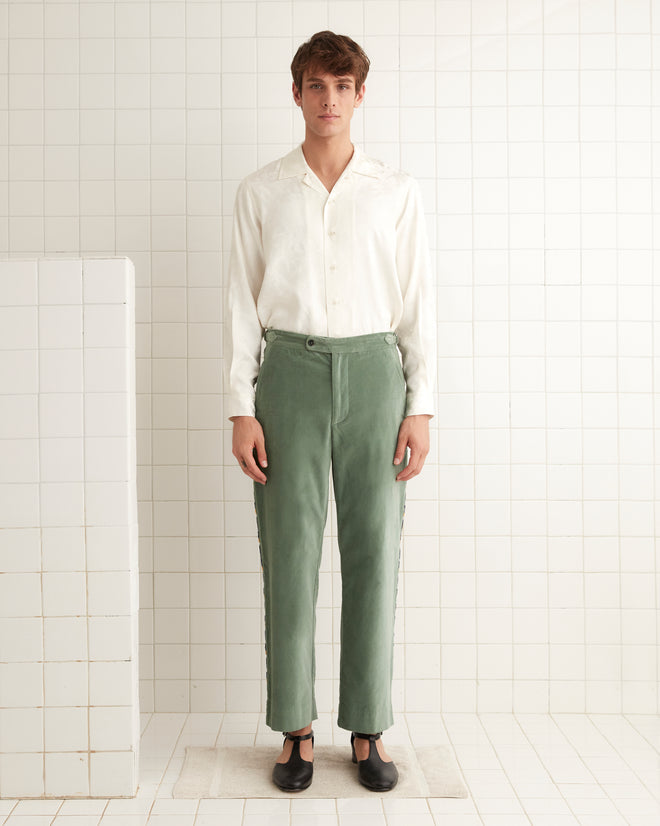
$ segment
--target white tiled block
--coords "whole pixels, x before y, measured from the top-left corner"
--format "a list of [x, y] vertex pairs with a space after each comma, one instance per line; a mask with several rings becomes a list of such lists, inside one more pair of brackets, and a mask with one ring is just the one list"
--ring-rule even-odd
[[28, 661], [40, 661], [43, 657], [42, 620], [39, 616], [20, 618], [0, 618], [0, 636], [3, 646], [3, 660], [7, 662]]
[[79, 438], [65, 438], [39, 439], [40, 463], [40, 481], [53, 483], [62, 482], [82, 482], [84, 477], [83, 472], [83, 440]]
[[82, 482], [58, 482], [56, 483], [44, 483], [40, 485], [41, 505], [41, 525], [46, 526], [76, 526], [84, 523], [84, 511], [83, 494], [84, 486]]
[[39, 434], [38, 416], [39, 410], [39, 396], [35, 394], [13, 395], [7, 395], [3, 393], [1, 400], [2, 414], [0, 418], [0, 439], [17, 439], [36, 438]]
[[36, 572], [31, 573], [6, 573], [0, 577], [0, 616], [11, 618], [20, 617], [41, 616], [41, 575]]
[[77, 707], [44, 708], [45, 741], [44, 745], [47, 752], [69, 751], [87, 751], [88, 745], [88, 730], [87, 717], [88, 711], [86, 707], [79, 706]]
[[91, 754], [90, 772], [91, 780], [89, 794], [96, 797], [117, 796], [134, 797], [137, 791], [137, 758], [135, 752], [127, 751], [123, 752], [103, 752]]
[[[261, 643], [262, 617], [261, 610], [253, 608], [236, 608], [227, 613], [227, 642], [230, 644], [253, 643]], [[318, 609], [317, 612], [317, 623], [320, 618]]]
[[[216, 643], [225, 640], [225, 612], [223, 608], [216, 609], [195, 609], [190, 611], [190, 627], [189, 631], [191, 644], [207, 645]], [[248, 639], [245, 641], [249, 642], [252, 640]]]
[[190, 574], [190, 598], [192, 603], [202, 608], [214, 608], [224, 606], [224, 592], [225, 578], [223, 573], [214, 574], [209, 573], [203, 574], [193, 574]]
[[132, 653], [131, 621], [130, 616], [102, 616], [96, 617], [90, 616], [88, 621], [89, 627], [89, 656], [90, 660], [104, 661], [129, 659]]
[[84, 379], [85, 393], [125, 393], [129, 383], [129, 359], [132, 359], [132, 352], [127, 348], [116, 347], [112, 348], [104, 348], [86, 348], [84, 352]]
[[80, 393], [83, 388], [83, 362], [82, 349], [52, 349], [39, 351], [39, 388], [42, 393]]
[[34, 394], [39, 392], [39, 352], [35, 350], [0, 350], [0, 386], [5, 394]]
[[438, 679], [440, 676], [440, 650], [439, 646], [430, 644], [414, 644], [408, 643], [405, 647], [405, 660], [406, 678], [411, 680], [432, 679]]
[[236, 680], [226, 680], [227, 697], [226, 698], [226, 710], [232, 712], [245, 712], [252, 711], [256, 708], [260, 708], [261, 702], [261, 680], [254, 680], [236, 679]]
[[[440, 579], [438, 574], [432, 574], [420, 572], [407, 572], [400, 575], [400, 579], [403, 579], [407, 604], [414, 605], [421, 607], [433, 607], [439, 605], [440, 591]], [[443, 590], [444, 588], [445, 575], [443, 575]]]
[[87, 576], [88, 612], [89, 616], [129, 615], [131, 610], [130, 599], [130, 578], [127, 571], [88, 571]]
[[37, 303], [37, 269], [36, 262], [32, 260], [24, 261], [0, 261], [0, 303], [5, 306], [27, 305], [31, 306]]
[[123, 393], [91, 393], [87, 392], [84, 397], [85, 429], [85, 437], [92, 437], [129, 436], [128, 421], [129, 394]]
[[82, 309], [79, 304], [71, 306], [39, 306], [39, 335], [38, 342], [41, 349], [65, 348], [81, 348], [83, 343], [82, 330]]
[[111, 303], [116, 304], [124, 303], [129, 292], [130, 281], [129, 276], [130, 270], [133, 266], [132, 262], [126, 258], [123, 263], [115, 259], [89, 259], [84, 261], [83, 270], [83, 277], [84, 299], [85, 304]]
[[37, 662], [10, 662], [8, 663], [0, 663], [0, 707], [9, 709], [10, 708], [38, 706], [43, 705], [43, 663]]
[[39, 485], [0, 485], [0, 528], [10, 528], [31, 527], [39, 524]]
[[83, 616], [77, 616], [61, 617], [44, 617], [44, 656], [47, 661], [57, 661], [83, 660], [88, 657], [87, 638], [87, 619]]
[[0, 796], [9, 798], [38, 797], [44, 794], [43, 768], [44, 764], [44, 755], [40, 752], [35, 753], [14, 753], [6, 754], [0, 753]]
[[126, 348], [129, 343], [128, 339], [127, 314], [125, 305], [85, 305], [83, 322], [84, 328], [84, 348]]
[[39, 433], [42, 438], [56, 437], [61, 438], [81, 438], [83, 434], [83, 393], [46, 393], [42, 392], [39, 396]]
[[118, 570], [127, 571], [131, 566], [130, 562], [131, 540], [129, 526], [117, 525], [116, 526], [86, 527], [86, 544], [87, 566], [89, 571], [112, 570]]
[[84, 439], [85, 461], [85, 479], [90, 482], [119, 481], [128, 481], [131, 475], [131, 469], [129, 465], [130, 451], [130, 440], [126, 437], [93, 437]]
[[94, 706], [117, 705], [129, 705], [132, 701], [132, 694], [130, 681], [132, 664], [126, 660], [116, 662], [89, 662], [89, 703]]
[[89, 744], [91, 750], [102, 751], [127, 751], [131, 749], [132, 719], [132, 710], [130, 706], [115, 706], [111, 707], [93, 707], [89, 709], [90, 730]]
[[42, 573], [43, 591], [43, 610], [44, 616], [74, 616], [84, 614], [86, 610], [86, 578], [84, 572], [59, 571]]
[[[188, 648], [185, 644], [169, 644], [158, 644], [154, 645], [155, 661], [155, 677], [169, 682], [172, 688], [177, 681], [190, 679]], [[183, 695], [176, 689], [179, 701], [183, 699]], [[187, 687], [184, 692], [187, 693]]]
[[82, 662], [48, 662], [44, 664], [44, 677], [45, 695], [44, 699], [47, 706], [59, 706], [88, 705], [88, 662]]
[[82, 525], [60, 527], [42, 527], [42, 539], [43, 571], [83, 571], [85, 567], [85, 531]]
[[260, 573], [234, 573], [225, 575], [226, 579], [225, 591], [227, 608], [232, 608], [236, 607], [245, 608], [260, 608], [263, 591]]
[[17, 752], [43, 751], [43, 708], [11, 708], [7, 709], [0, 709], [0, 752]]
[[8, 307], [0, 306], [0, 350], [17, 350], [32, 349], [38, 346], [38, 319], [36, 307]]
[[[95, 702], [127, 706], [124, 725], [106, 726], [107, 731], [122, 734], [123, 740], [113, 745], [132, 749], [139, 736], [137, 684], [137, 578], [130, 569], [137, 564], [137, 512], [135, 494], [134, 306], [133, 301], [134, 269], [126, 258], [111, 289], [104, 277], [112, 274], [114, 262], [92, 262], [86, 276], [87, 299], [116, 303], [86, 307], [87, 337], [82, 339], [81, 262], [40, 262], [39, 289], [41, 304], [37, 313], [36, 266], [33, 262], [32, 302], [5, 312], [7, 305], [26, 297], [27, 292], [4, 290], [0, 297], [0, 373], [5, 401], [0, 436], [0, 522], [2, 541], [0, 586], [12, 585], [12, 593], [0, 594], [0, 605], [13, 616], [0, 618], [3, 650], [1, 704], [7, 709], [32, 704], [13, 719], [22, 721], [22, 745], [14, 743], [14, 728], [2, 719], [0, 751], [44, 748], [44, 743], [31, 744], [32, 732], [45, 727], [27, 718], [24, 712], [45, 712], [46, 750], [61, 750], [48, 755], [46, 765], [46, 793], [87, 794], [87, 756], [63, 754], [62, 749], [87, 749], [88, 681], [85, 552], [98, 569], [90, 575], [90, 598], [100, 613], [88, 620], [92, 655], [105, 658], [89, 675]], [[39, 755], [39, 784], [15, 784], [12, 772], [3, 770], [0, 793], [43, 794], [43, 755]], [[42, 611], [30, 596], [30, 576], [39, 577], [43, 584]], [[83, 406], [83, 377], [88, 383], [85, 390], [112, 395]], [[136, 753], [129, 754], [129, 785], [135, 786]], [[40, 526], [42, 547], [35, 531], [31, 548], [28, 526]], [[87, 443], [83, 443], [83, 408], [87, 414]], [[83, 481], [83, 448], [87, 455], [87, 485]], [[85, 518], [89, 529], [89, 549], [85, 549]], [[117, 576], [124, 581], [125, 588], [116, 587]]]
[[255, 679], [259, 680], [261, 676], [262, 656], [262, 648], [260, 644], [242, 644], [238, 645], [226, 645], [227, 668], [228, 673], [232, 675], [232, 679], [244, 679], [248, 680]]
[[52, 796], [56, 795], [60, 797], [71, 796], [85, 796], [89, 795], [88, 770], [88, 752], [48, 752], [44, 755], [45, 763], [45, 794]]
[[38, 262], [38, 299], [40, 304], [63, 304], [78, 305], [82, 303], [82, 259], [68, 260], [43, 259]]
[[130, 523], [130, 493], [125, 482], [85, 482], [85, 501], [86, 523], [93, 526], [124, 525]]

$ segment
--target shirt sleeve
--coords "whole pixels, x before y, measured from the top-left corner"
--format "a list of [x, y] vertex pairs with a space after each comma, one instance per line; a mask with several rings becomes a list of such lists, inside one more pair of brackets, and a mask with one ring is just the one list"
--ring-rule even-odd
[[255, 416], [255, 384], [260, 365], [263, 329], [257, 314], [257, 301], [263, 280], [264, 270], [264, 260], [260, 224], [249, 184], [243, 179], [237, 190], [234, 206], [233, 225], [224, 321], [223, 363], [225, 396], [224, 409], [226, 417], [245, 415]]
[[403, 313], [396, 331], [402, 356], [402, 365], [407, 385], [406, 407], [405, 415], [429, 414], [435, 415], [434, 395], [437, 365], [437, 340], [434, 283], [427, 234], [426, 221], [419, 185], [415, 179], [409, 177], [409, 185], [401, 215], [397, 224], [397, 269], [403, 297]]

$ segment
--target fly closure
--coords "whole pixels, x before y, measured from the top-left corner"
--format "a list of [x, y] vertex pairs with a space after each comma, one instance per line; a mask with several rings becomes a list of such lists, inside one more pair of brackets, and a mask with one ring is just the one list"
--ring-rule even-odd
[[333, 352], [331, 353], [332, 367], [332, 380], [333, 412], [332, 423], [336, 424], [344, 420], [348, 414], [349, 397], [348, 388], [348, 366], [347, 362], [348, 354]]

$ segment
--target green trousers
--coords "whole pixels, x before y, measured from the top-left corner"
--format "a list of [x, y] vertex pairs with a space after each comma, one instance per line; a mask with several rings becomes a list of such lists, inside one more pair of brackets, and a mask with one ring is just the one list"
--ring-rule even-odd
[[330, 468], [332, 472], [342, 576], [341, 642], [338, 726], [348, 730], [376, 733], [393, 725], [391, 697], [394, 625], [406, 483], [395, 478], [407, 463], [393, 464], [399, 428], [405, 414], [406, 386], [395, 333], [385, 332], [340, 338], [313, 336], [270, 328], [265, 331], [266, 344], [256, 384], [255, 414], [263, 429], [268, 460], [265, 485], [254, 482], [254, 497], [264, 589], [267, 695], [266, 724], [277, 731], [300, 730], [318, 717], [315, 696], [315, 616], [323, 535], [327, 517]]

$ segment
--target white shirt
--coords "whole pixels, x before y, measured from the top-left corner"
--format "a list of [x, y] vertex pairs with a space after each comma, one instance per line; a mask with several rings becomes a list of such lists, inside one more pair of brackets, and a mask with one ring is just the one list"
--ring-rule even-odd
[[436, 365], [436, 320], [434, 291], [426, 228], [419, 186], [414, 178], [364, 154], [358, 146], [330, 194], [308, 164], [300, 145], [285, 156], [250, 174], [240, 183], [236, 195], [225, 314], [224, 367], [226, 416], [255, 415], [255, 383], [260, 368], [262, 335], [266, 327], [322, 336], [343, 337], [388, 331], [397, 332], [407, 387], [405, 415], [433, 414]]

